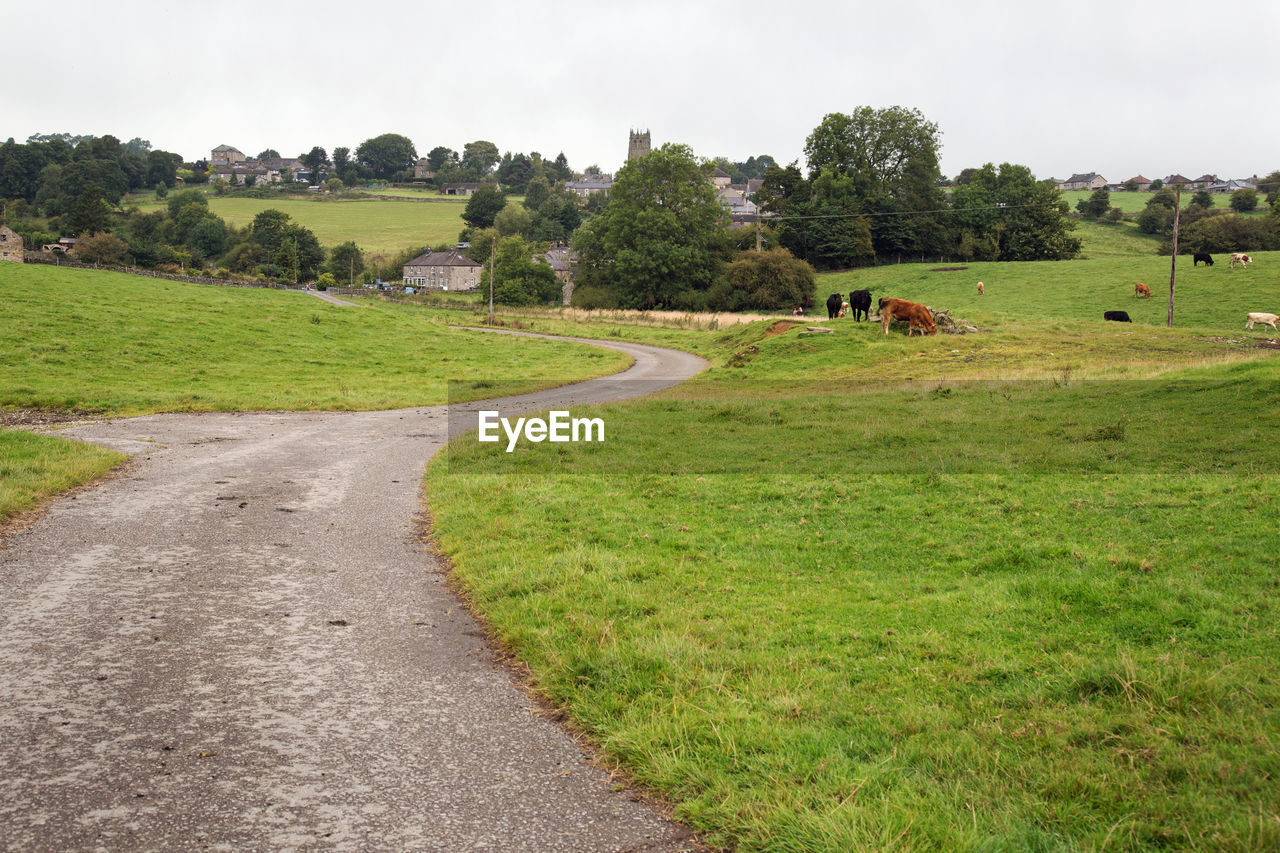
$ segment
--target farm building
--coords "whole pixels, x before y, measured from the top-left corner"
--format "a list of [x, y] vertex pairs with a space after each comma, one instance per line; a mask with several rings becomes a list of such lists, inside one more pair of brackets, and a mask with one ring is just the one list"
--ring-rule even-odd
[[1149, 191], [1151, 186], [1152, 180], [1140, 175], [1133, 177], [1122, 183], [1122, 186], [1130, 184], [1136, 185], [1138, 191]]
[[465, 182], [457, 183], [445, 183], [440, 187], [439, 194], [443, 195], [470, 196], [484, 185], [483, 183]]
[[0, 262], [24, 263], [22, 238], [8, 226], [0, 226]]
[[476, 290], [479, 285], [479, 277], [481, 265], [455, 251], [443, 252], [428, 251], [406, 263], [403, 268], [403, 285], [437, 290], [454, 291]]

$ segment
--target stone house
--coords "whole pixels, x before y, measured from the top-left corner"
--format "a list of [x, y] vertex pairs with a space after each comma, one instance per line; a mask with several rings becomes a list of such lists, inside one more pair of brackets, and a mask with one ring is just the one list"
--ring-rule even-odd
[[429, 290], [462, 291], [478, 289], [482, 265], [462, 255], [456, 251], [438, 252], [428, 251], [409, 261], [403, 267], [402, 276], [404, 285], [424, 288]]
[[1138, 191], [1149, 191], [1152, 181], [1141, 175], [1138, 175], [1127, 180], [1121, 185], [1132, 183], [1136, 185]]
[[1079, 173], [1058, 184], [1058, 190], [1097, 190], [1108, 186], [1106, 179], [1096, 173]]
[[23, 245], [21, 237], [7, 226], [0, 225], [0, 262], [24, 263]]
[[243, 153], [234, 147], [224, 144], [212, 149], [210, 163], [212, 165], [231, 165], [237, 163], [243, 163], [247, 158]]
[[561, 283], [562, 305], [570, 305], [574, 287], [573, 280], [573, 265], [577, 259], [576, 253], [563, 244], [554, 244], [545, 254], [543, 258], [551, 267], [557, 278]]
[[1192, 184], [1190, 180], [1180, 174], [1176, 173], [1166, 177], [1163, 181], [1163, 186], [1171, 188], [1180, 186], [1185, 188]]

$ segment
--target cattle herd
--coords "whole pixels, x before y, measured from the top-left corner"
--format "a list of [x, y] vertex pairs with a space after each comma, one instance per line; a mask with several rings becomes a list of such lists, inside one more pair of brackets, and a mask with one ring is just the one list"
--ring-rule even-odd
[[[826, 301], [829, 319], [844, 318], [851, 313], [856, 320], [868, 319], [881, 322], [886, 336], [893, 321], [907, 322], [909, 338], [918, 331], [922, 334], [937, 334], [937, 325], [932, 310], [923, 304], [892, 297], [882, 297], [878, 302], [878, 316], [870, 316], [871, 294], [870, 290], [856, 290], [849, 293], [847, 301], [840, 293], [831, 293]], [[1251, 329], [1257, 324], [1269, 325], [1275, 331], [1280, 315], [1262, 312], [1249, 312], [1246, 319], [1246, 329]], [[1103, 315], [1104, 321], [1133, 322], [1126, 310], [1106, 310]], [[1232, 253], [1229, 262], [1231, 270], [1238, 264], [1244, 269], [1254, 260], [1246, 253]], [[1214, 266], [1213, 258], [1206, 252], [1194, 252], [1192, 265]], [[1150, 298], [1152, 294], [1147, 283], [1135, 283], [1134, 292], [1137, 298]], [[980, 280], [977, 284], [978, 295], [985, 295], [985, 288]], [[797, 307], [793, 313], [804, 314], [803, 308]]]

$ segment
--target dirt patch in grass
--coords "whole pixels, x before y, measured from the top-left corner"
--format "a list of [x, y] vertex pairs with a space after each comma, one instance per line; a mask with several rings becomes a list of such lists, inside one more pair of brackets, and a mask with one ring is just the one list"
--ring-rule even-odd
[[98, 419], [103, 416], [101, 410], [85, 409], [55, 409], [33, 408], [18, 408], [14, 409], [0, 409], [0, 428], [17, 428], [35, 426], [53, 426]]
[[771, 325], [765, 334], [766, 338], [782, 334], [793, 328], [805, 324], [791, 321], [781, 320]]

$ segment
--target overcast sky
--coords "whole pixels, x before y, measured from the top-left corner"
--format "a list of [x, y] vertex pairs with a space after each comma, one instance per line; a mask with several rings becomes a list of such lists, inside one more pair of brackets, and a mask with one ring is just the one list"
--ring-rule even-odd
[[919, 110], [942, 130], [941, 168], [946, 176], [987, 162], [1024, 164], [1041, 178], [1096, 171], [1110, 181], [1170, 175], [1244, 177], [1280, 169], [1280, 125], [1272, 37], [1280, 28], [1280, 4], [1272, 0], [1111, 0], [1050, 4], [1008, 1], [884, 0], [877, 2], [642, 0], [555, 0], [526, 4], [480, 0], [463, 3], [307, 0], [189, 4], [146, 0], [63, 0], [56, 14], [27, 5], [28, 25], [5, 27], [0, 39], [9, 74], [0, 90], [0, 139], [55, 132], [144, 138], [191, 161], [222, 143], [253, 156], [269, 147], [293, 157], [319, 144], [329, 152], [390, 131], [408, 136], [422, 156], [440, 144], [460, 151], [467, 142], [485, 138], [504, 151], [565, 155], [577, 171], [593, 163], [614, 172], [625, 159], [629, 129], [650, 129], [654, 145], [683, 142], [701, 157], [771, 155], [782, 164], [801, 159], [805, 139], [828, 113], [898, 105]]

